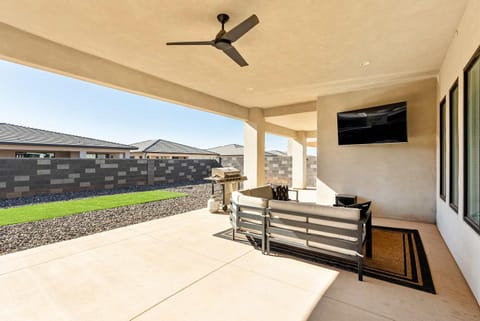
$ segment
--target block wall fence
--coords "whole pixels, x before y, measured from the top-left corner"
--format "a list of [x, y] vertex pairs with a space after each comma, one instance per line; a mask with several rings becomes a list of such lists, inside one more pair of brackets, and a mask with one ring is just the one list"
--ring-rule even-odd
[[[219, 161], [212, 159], [158, 160], [148, 159], [73, 159], [69, 158], [39, 159], [24, 159], [0, 158], [0, 199], [4, 199], [70, 192], [101, 190], [144, 185], [186, 184], [200, 181], [211, 174], [211, 168], [220, 167]], [[283, 156], [268, 157], [265, 161], [266, 182], [274, 184], [291, 184], [292, 161], [291, 157]], [[222, 157], [222, 166], [232, 166], [239, 169], [243, 172], [243, 156]], [[314, 186], [316, 173], [316, 157], [308, 157], [308, 186]]]
[[[292, 181], [292, 156], [265, 156], [265, 182], [273, 184], [282, 184], [291, 185]], [[315, 156], [307, 156], [307, 187], [313, 187], [316, 185], [317, 163]], [[244, 156], [222, 156], [221, 159], [222, 166], [231, 166], [240, 170], [243, 175], [244, 163]]]
[[129, 159], [6, 159], [0, 159], [0, 199], [80, 191], [101, 190], [134, 186], [161, 184], [186, 183], [200, 181], [211, 174], [211, 168], [220, 166], [216, 160], [209, 159], [163, 160]]

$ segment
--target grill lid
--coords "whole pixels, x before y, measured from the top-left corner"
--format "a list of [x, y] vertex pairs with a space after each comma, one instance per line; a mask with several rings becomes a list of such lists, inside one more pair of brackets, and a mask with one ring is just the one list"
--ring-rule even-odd
[[212, 168], [212, 177], [218, 177], [223, 178], [236, 177], [240, 176], [240, 170], [236, 169], [232, 167], [223, 167], [219, 168]]

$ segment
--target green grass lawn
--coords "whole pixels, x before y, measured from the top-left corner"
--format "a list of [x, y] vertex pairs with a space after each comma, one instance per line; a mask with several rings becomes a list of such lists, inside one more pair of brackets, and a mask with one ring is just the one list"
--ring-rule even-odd
[[186, 196], [186, 194], [172, 192], [160, 190], [154, 190], [152, 191], [136, 192], [121, 194], [94, 197], [74, 200], [45, 203], [0, 209], [0, 226], [48, 219], [97, 210], [115, 208], [124, 206], [151, 202]]

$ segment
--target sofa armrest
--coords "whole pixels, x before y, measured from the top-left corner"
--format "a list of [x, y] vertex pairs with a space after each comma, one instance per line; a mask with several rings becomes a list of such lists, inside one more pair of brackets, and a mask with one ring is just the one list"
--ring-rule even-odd
[[362, 227], [365, 226], [365, 236], [364, 240], [366, 247], [366, 256], [370, 258], [372, 257], [372, 214], [370, 209], [366, 213], [362, 214], [359, 223]]
[[365, 213], [361, 214], [360, 221], [360, 223], [365, 224], [367, 223], [367, 221], [371, 220], [371, 210], [368, 210], [367, 213]]
[[244, 208], [242, 209], [253, 210], [260, 212], [264, 213], [258, 215], [266, 216], [266, 207], [264, 207], [252, 205], [241, 204], [236, 202], [233, 200], [231, 200], [231, 204], [233, 205], [235, 209]]
[[254, 205], [246, 205], [235, 202], [232, 198], [231, 202], [231, 206], [230, 221], [233, 228], [233, 238], [235, 238], [235, 233], [238, 232], [242, 234], [249, 235], [261, 239], [262, 243], [262, 253], [265, 253], [266, 240], [265, 229], [268, 209], [266, 207], [262, 207]]

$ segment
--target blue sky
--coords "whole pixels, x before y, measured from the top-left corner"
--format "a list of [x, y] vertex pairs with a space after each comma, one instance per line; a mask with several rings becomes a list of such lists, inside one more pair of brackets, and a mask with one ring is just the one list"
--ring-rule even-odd
[[[243, 123], [240, 121], [136, 95], [16, 64], [0, 60], [0, 122], [9, 123], [89, 137], [127, 144], [149, 139], [160, 138], [202, 148], [206, 148], [234, 143], [243, 144]], [[287, 150], [287, 139], [282, 137], [266, 135], [266, 150]]]

